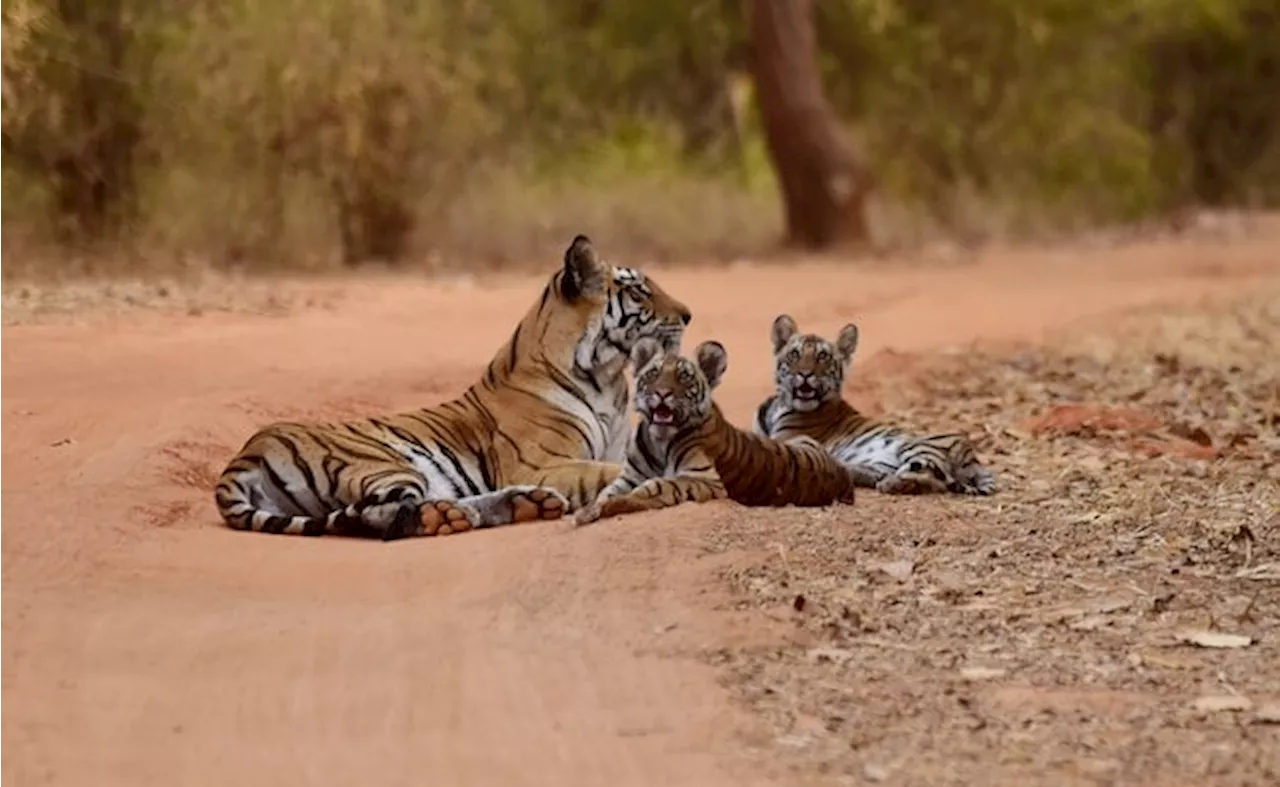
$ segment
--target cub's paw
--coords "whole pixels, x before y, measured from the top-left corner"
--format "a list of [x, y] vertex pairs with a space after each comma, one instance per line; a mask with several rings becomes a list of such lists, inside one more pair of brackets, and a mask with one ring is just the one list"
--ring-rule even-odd
[[879, 480], [875, 486], [876, 490], [882, 493], [900, 495], [918, 495], [944, 491], [946, 487], [931, 475], [923, 473], [903, 473], [887, 476]]
[[549, 487], [532, 487], [513, 491], [510, 498], [513, 524], [541, 520], [557, 520], [564, 516], [569, 507], [567, 499], [557, 491]]
[[964, 484], [964, 491], [966, 494], [982, 496], [991, 495], [999, 491], [993, 474], [983, 468], [981, 471], [976, 471], [967, 478]]

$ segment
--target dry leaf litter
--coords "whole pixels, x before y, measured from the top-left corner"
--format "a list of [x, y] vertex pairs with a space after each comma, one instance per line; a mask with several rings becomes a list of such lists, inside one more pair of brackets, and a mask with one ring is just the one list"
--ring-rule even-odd
[[1139, 313], [1093, 335], [1063, 335], [1042, 348], [976, 348], [929, 358], [886, 353], [853, 370], [852, 399], [922, 430], [957, 427], [972, 435], [1002, 488], [991, 498], [859, 496], [855, 508], [782, 509], [774, 517], [729, 516], [711, 538], [710, 552], [742, 555], [725, 573], [741, 610], [754, 610], [792, 631], [784, 645], [723, 648], [708, 653], [738, 698], [762, 715], [773, 737], [757, 748], [795, 781], [945, 785], [1181, 784], [1280, 785], [1280, 436], [1280, 289], [1244, 301], [1208, 303], [1196, 311]]

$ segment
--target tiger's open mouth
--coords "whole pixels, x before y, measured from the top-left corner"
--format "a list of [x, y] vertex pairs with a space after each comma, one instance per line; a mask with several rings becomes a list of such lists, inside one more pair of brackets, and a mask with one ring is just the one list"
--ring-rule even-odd
[[816, 398], [818, 393], [816, 388], [807, 382], [803, 382], [793, 388], [796, 399], [809, 400]]
[[650, 416], [651, 423], [659, 425], [674, 425], [676, 418], [676, 413], [671, 407], [665, 404], [658, 404], [651, 409]]

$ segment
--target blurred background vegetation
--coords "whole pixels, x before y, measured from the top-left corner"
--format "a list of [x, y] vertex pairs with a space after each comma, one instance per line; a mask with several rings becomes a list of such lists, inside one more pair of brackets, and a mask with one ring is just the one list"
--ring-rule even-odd
[[[205, 267], [323, 269], [375, 260], [464, 267], [540, 263], [577, 231], [592, 233], [609, 252], [687, 259], [728, 258], [759, 252], [786, 236], [783, 205], [758, 109], [752, 60], [761, 51], [747, 0], [3, 0], [3, 236], [6, 278], [73, 269], [84, 272]], [[978, 241], [1138, 220], [1190, 206], [1269, 206], [1280, 202], [1280, 1], [1267, 0], [819, 0], [807, 11], [826, 98], [875, 181], [873, 242], [884, 247], [948, 235]]]

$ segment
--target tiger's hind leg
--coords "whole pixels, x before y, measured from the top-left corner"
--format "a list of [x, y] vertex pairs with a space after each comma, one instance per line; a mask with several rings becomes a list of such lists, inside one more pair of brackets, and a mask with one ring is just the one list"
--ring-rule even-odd
[[947, 491], [947, 486], [929, 474], [923, 473], [904, 472], [886, 476], [875, 485], [876, 490], [882, 493], [900, 495], [917, 495]]
[[423, 483], [414, 479], [390, 479], [375, 490], [368, 492], [363, 500], [352, 509], [358, 510], [358, 517], [349, 517], [345, 523], [348, 530], [357, 528], [367, 534], [379, 536], [386, 542], [408, 537], [444, 535], [465, 531], [480, 525], [481, 517], [476, 509], [462, 501], [447, 499], [430, 499], [424, 494]]
[[867, 465], [844, 462], [856, 486], [866, 488], [879, 489], [880, 484], [894, 477], [886, 472]]
[[569, 504], [565, 497], [551, 487], [532, 485], [514, 485], [488, 493], [464, 498], [459, 502], [474, 509], [478, 514], [477, 527], [490, 527], [544, 520], [555, 520], [560, 518], [569, 510]]
[[993, 473], [976, 462], [956, 473], [956, 487], [953, 491], [964, 494], [984, 496], [994, 494], [997, 490], [997, 485]]
[[896, 472], [886, 475], [875, 484], [877, 491], [888, 494], [915, 495], [947, 492], [955, 482], [944, 469], [931, 462], [922, 461], [917, 459], [900, 466]]
[[481, 519], [480, 514], [473, 508], [458, 500], [435, 500], [408, 499], [398, 502], [374, 506], [366, 509], [361, 518], [361, 524], [387, 542], [409, 537], [446, 535], [463, 532], [478, 526]]

